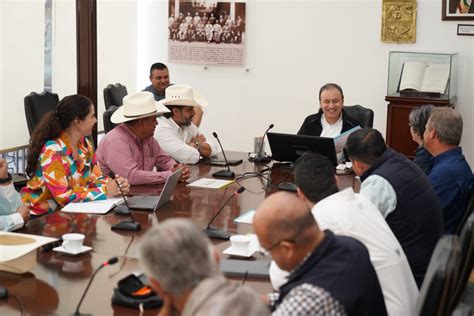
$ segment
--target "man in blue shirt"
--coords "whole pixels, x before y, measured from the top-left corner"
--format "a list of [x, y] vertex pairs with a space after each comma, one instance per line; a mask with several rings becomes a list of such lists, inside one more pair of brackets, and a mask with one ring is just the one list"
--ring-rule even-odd
[[460, 146], [459, 146], [462, 134], [463, 123], [461, 115], [456, 111], [450, 108], [442, 107], [433, 110], [426, 125], [426, 129], [423, 136], [426, 149], [434, 156], [432, 169], [428, 176], [429, 180], [435, 191], [441, 203], [443, 210], [445, 233], [452, 234], [456, 232], [468, 203], [470, 188], [473, 182], [473, 176], [472, 171], [465, 159]]

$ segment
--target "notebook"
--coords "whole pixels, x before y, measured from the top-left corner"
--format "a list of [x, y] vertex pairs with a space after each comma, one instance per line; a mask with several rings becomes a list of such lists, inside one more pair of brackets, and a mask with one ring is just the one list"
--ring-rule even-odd
[[167, 179], [160, 195], [156, 196], [134, 196], [127, 200], [129, 207], [133, 209], [138, 209], [155, 211], [165, 204], [169, 201], [182, 174], [182, 169], [179, 169], [170, 175]]

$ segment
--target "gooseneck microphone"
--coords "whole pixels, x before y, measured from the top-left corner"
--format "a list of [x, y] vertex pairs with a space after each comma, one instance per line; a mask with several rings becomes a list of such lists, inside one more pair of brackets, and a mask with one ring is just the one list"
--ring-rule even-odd
[[221, 143], [216, 132], [213, 132], [213, 135], [217, 140], [220, 146], [227, 168], [227, 170], [221, 170], [216, 172], [211, 175], [214, 177], [221, 178], [225, 178], [234, 179], [235, 177], [235, 173], [231, 171], [229, 165], [225, 152]]
[[121, 195], [124, 200], [124, 203], [120, 204], [115, 206], [114, 211], [117, 214], [122, 215], [126, 215], [131, 214], [131, 212], [127, 199], [122, 190], [114, 172], [111, 170], [109, 173], [109, 177], [114, 180]]
[[232, 199], [236, 196], [243, 192], [245, 189], [244, 187], [240, 187], [237, 191], [232, 194], [211, 219], [208, 224], [206, 228], [202, 231], [210, 238], [221, 239], [225, 239], [225, 240], [229, 239], [230, 235], [225, 231], [220, 229], [212, 228], [211, 225], [217, 216], [221, 213], [224, 208], [230, 201]]
[[296, 160], [293, 164], [293, 165], [290, 170], [286, 176], [283, 183], [279, 183], [278, 188], [278, 190], [289, 191], [295, 192], [297, 191], [297, 187], [296, 184], [289, 182], [288, 181], [289, 176], [291, 175], [297, 163], [297, 161]]
[[264, 156], [259, 156], [262, 151], [265, 139], [266, 134], [267, 136], [268, 131], [274, 127], [274, 124], [270, 124], [269, 126], [263, 135], [261, 145], [260, 143], [260, 147], [257, 153], [257, 157], [254, 161], [254, 163], [265, 164], [270, 162], [272, 160], [268, 157]]
[[87, 293], [90, 286], [98, 271], [99, 271], [104, 267], [110, 265], [112, 265], [118, 262], [118, 258], [116, 257], [112, 257], [105, 262], [100, 265], [94, 272], [91, 277], [83, 294], [79, 302], [75, 311], [74, 315], [77, 316], [81, 315], [79, 311], [79, 309], [82, 303], [84, 298]]

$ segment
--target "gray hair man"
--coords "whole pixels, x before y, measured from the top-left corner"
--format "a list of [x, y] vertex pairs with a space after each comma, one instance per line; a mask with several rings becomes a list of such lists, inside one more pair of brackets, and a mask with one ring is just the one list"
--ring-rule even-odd
[[413, 108], [409, 115], [409, 121], [410, 131], [413, 141], [417, 143], [418, 147], [415, 152], [415, 157], [413, 161], [416, 164], [428, 175], [431, 170], [432, 166], [432, 155], [428, 152], [424, 146], [423, 141], [423, 135], [425, 130], [426, 124], [428, 120], [432, 110], [435, 108], [434, 105], [425, 105]]
[[433, 110], [427, 123], [423, 136], [426, 149], [434, 156], [433, 161], [433, 167], [428, 178], [436, 193], [441, 203], [443, 210], [444, 223], [445, 233], [450, 234], [455, 233], [461, 221], [469, 199], [469, 194], [473, 181], [473, 176], [472, 171], [465, 158], [459, 145], [461, 140], [463, 125], [462, 116], [452, 108], [442, 107]]
[[269, 311], [254, 292], [243, 286], [230, 284], [223, 276], [219, 270], [209, 241], [202, 232], [188, 220], [182, 219], [170, 219], [158, 225], [147, 232], [141, 246], [141, 258], [153, 289], [163, 298], [164, 303], [160, 316], [170, 315], [173, 309], [183, 315], [268, 315]]

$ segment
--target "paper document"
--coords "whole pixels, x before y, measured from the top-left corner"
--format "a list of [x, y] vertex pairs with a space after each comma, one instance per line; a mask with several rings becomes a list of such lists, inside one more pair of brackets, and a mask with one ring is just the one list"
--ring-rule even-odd
[[201, 188], [212, 189], [216, 190], [225, 187], [234, 183], [234, 180], [223, 180], [208, 178], [202, 178], [200, 179], [195, 181], [187, 185], [189, 187]]
[[69, 203], [64, 207], [62, 209], [63, 212], [76, 213], [105, 214], [117, 205], [124, 201], [122, 197], [118, 197], [116, 198], [108, 198], [105, 200], [101, 200], [86, 202]]
[[238, 223], [251, 224], [253, 223], [253, 219], [256, 211], [252, 209], [251, 209], [234, 219], [234, 222]]

